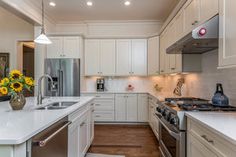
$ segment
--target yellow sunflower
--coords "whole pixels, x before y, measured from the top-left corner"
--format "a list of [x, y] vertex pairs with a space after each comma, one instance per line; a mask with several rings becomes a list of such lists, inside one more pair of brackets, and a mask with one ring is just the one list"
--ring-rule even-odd
[[8, 89], [5, 87], [1, 87], [0, 89], [0, 93], [4, 95], [7, 95], [8, 93]]
[[10, 73], [10, 78], [14, 80], [15, 79], [19, 79], [24, 75], [18, 70], [12, 70]]
[[22, 83], [18, 82], [13, 82], [15, 83], [12, 83], [10, 87], [13, 89], [11, 90], [14, 90], [16, 92], [21, 92], [23, 90], [23, 86]]
[[30, 86], [33, 86], [34, 84], [34, 80], [30, 77], [25, 77], [25, 83]]
[[0, 82], [0, 86], [3, 86], [9, 83], [11, 81], [7, 78], [3, 78]]

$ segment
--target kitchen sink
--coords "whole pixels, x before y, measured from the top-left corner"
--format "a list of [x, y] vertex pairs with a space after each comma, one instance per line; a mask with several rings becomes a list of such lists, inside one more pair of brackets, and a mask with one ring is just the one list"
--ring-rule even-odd
[[69, 107], [79, 102], [55, 102], [53, 103], [52, 103], [43, 107], [36, 108], [36, 110], [53, 110], [64, 109]]

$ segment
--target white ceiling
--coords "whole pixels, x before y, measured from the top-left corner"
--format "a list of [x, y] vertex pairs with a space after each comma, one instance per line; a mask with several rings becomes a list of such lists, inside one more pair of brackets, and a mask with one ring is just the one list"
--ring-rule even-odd
[[[158, 20], [162, 21], [165, 20], [171, 11], [178, 2], [180, 0], [131, 0], [131, 6], [124, 6], [124, 0], [93, 0], [93, 6], [89, 8], [86, 4], [86, 0], [45, 0], [46, 11], [48, 16], [53, 20], [58, 23], [69, 22], [74, 22], [92, 20]], [[56, 7], [52, 7], [47, 4], [51, 1], [56, 2]], [[36, 0], [30, 0], [34, 3], [40, 7], [40, 2], [42, 1]]]

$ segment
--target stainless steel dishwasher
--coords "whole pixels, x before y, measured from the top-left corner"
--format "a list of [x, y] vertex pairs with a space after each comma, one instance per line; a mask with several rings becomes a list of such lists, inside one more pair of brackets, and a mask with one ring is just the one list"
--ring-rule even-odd
[[72, 123], [70, 122], [69, 122], [67, 117], [59, 121], [54, 124], [48, 128], [38, 134], [32, 138], [31, 143], [31, 157], [67, 157], [68, 151], [68, 126]]

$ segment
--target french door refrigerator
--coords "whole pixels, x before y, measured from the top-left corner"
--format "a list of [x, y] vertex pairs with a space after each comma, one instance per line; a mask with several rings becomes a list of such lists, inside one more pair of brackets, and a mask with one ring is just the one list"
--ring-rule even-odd
[[46, 96], [80, 96], [80, 60], [78, 59], [45, 59], [45, 73], [51, 76], [54, 82], [55, 87], [52, 90], [50, 84], [50, 80], [46, 80], [45, 85], [45, 92]]

